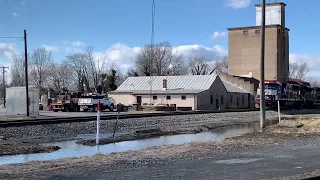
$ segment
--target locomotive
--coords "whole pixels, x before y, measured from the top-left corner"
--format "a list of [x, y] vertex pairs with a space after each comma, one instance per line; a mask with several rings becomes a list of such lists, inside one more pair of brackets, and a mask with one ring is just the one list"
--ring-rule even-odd
[[[290, 79], [286, 82], [281, 82], [274, 80], [264, 80], [265, 86], [265, 99], [266, 107], [272, 109], [277, 108], [279, 100], [280, 108], [293, 108], [297, 109], [304, 108], [320, 108], [320, 87], [311, 87], [310, 83], [297, 79]], [[256, 107], [259, 107], [260, 103], [260, 84], [257, 90], [256, 101]]]

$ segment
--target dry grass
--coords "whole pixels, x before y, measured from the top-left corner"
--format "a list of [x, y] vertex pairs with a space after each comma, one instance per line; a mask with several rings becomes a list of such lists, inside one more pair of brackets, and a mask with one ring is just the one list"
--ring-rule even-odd
[[320, 117], [318, 116], [313, 116], [308, 117], [298, 117], [286, 120], [282, 120], [278, 125], [268, 128], [269, 131], [275, 133], [290, 133], [288, 134], [297, 133], [320, 133]]

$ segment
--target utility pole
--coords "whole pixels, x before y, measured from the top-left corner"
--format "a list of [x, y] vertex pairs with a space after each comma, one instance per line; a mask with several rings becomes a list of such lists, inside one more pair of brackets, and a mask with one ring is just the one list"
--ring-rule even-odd
[[5, 70], [10, 68], [8, 67], [3, 66], [1, 67], [0, 67], [2, 70], [2, 74], [3, 78], [2, 83], [3, 81], [2, 85], [3, 83], [3, 90], [2, 95], [4, 102], [3, 100], [4, 106], [5, 108], [6, 106], [6, 98], [5, 97], [6, 95], [5, 90], [6, 92], [5, 79], [5, 74], [7, 71]]
[[25, 83], [26, 89], [26, 104], [27, 116], [29, 116], [29, 100], [28, 85], [28, 60], [27, 45], [27, 34], [25, 29], [24, 31], [24, 44], [25, 48], [24, 46], [25, 50], [25, 81], [26, 85]]
[[264, 78], [264, 73], [265, 67], [264, 69], [265, 53], [265, 0], [262, 0], [262, 9], [261, 28], [261, 52], [260, 71], [260, 127], [263, 128], [265, 127], [265, 91], [264, 82], [265, 76]]

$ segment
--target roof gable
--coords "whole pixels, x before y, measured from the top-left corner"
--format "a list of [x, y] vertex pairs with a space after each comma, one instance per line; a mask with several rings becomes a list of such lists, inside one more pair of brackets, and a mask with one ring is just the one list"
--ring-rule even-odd
[[[117, 91], [138, 91], [151, 90], [149, 89], [156, 90], [163, 90], [163, 79], [167, 79], [167, 89], [170, 90], [175, 90], [179, 89], [186, 90], [208, 90], [216, 79], [216, 75], [189, 75], [185, 76], [151, 76], [129, 77], [118, 87]], [[150, 86], [150, 82], [152, 82], [151, 84]]]

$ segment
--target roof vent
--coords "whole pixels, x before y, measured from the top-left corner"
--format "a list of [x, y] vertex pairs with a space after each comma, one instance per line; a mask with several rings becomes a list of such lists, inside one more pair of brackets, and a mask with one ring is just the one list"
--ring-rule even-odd
[[167, 79], [163, 79], [163, 90], [167, 90]]

